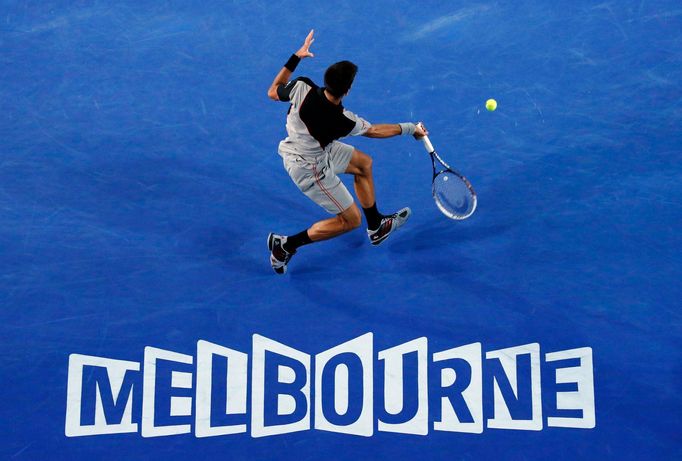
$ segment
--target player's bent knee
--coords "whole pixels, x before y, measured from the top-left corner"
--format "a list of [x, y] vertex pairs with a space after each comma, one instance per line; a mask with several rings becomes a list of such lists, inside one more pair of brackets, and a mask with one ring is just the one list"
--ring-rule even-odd
[[346, 223], [348, 227], [348, 230], [352, 230], [357, 228], [361, 226], [362, 220], [361, 215], [358, 210], [357, 212], [352, 214], [347, 220]]
[[366, 159], [363, 165], [363, 170], [366, 174], [371, 173], [372, 169], [373, 161], [372, 157], [366, 155]]
[[373, 160], [370, 156], [359, 150], [355, 149], [353, 155], [351, 163], [357, 170], [360, 174], [365, 175], [371, 173], [372, 166]]
[[349, 230], [352, 230], [360, 227], [362, 222], [361, 216], [358, 214], [353, 220], [349, 222], [350, 228]]
[[361, 170], [365, 170], [370, 171], [372, 167], [373, 159], [368, 155], [362, 152], [358, 151], [359, 155], [359, 166]]
[[360, 212], [357, 206], [354, 203], [352, 206], [339, 215], [339, 218], [342, 220], [345, 231], [349, 231], [360, 227], [362, 221], [362, 217]]

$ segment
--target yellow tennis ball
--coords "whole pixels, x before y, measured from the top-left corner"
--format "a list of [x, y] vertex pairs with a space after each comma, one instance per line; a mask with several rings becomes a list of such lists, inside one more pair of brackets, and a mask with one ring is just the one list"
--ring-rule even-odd
[[497, 107], [497, 103], [495, 99], [488, 99], [486, 102], [485, 106], [488, 111], [495, 111]]

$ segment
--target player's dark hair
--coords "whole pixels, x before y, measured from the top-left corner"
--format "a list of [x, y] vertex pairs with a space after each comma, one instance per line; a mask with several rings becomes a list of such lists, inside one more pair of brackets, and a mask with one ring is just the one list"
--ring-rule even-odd
[[353, 82], [359, 68], [353, 63], [349, 61], [340, 61], [330, 66], [325, 72], [324, 79], [326, 89], [335, 97], [339, 98], [345, 95], [349, 90]]

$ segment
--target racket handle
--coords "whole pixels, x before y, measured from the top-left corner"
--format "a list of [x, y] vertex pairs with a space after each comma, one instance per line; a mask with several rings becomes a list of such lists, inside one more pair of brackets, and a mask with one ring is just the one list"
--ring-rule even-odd
[[[429, 136], [425, 136], [419, 139], [423, 142], [425, 148], [429, 154], [433, 153], [435, 150], [428, 137]], [[423, 123], [419, 121], [418, 125], [419, 127], [424, 128]]]
[[433, 147], [433, 146], [428, 137], [429, 136], [425, 136], [421, 138], [420, 138], [423, 143], [426, 150], [429, 154], [433, 153], [435, 150]]

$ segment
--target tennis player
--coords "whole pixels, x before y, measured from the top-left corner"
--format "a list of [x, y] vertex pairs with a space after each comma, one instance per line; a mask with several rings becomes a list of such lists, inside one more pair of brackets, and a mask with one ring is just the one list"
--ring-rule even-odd
[[367, 233], [371, 244], [379, 245], [406, 222], [412, 212], [407, 206], [390, 215], [381, 215], [376, 205], [372, 171], [372, 160], [370, 156], [337, 140], [344, 137], [361, 135], [373, 138], [387, 138], [399, 135], [412, 135], [416, 138], [425, 136], [428, 131], [412, 122], [396, 124], [371, 124], [343, 107], [342, 101], [349, 92], [358, 69], [356, 65], [348, 61], [337, 62], [327, 69], [324, 76], [324, 87], [319, 87], [309, 78], [301, 77], [288, 81], [301, 60], [315, 55], [309, 50], [314, 40], [312, 29], [300, 49], [292, 55], [275, 78], [267, 94], [272, 100], [290, 103], [286, 122], [287, 136], [279, 145], [278, 153], [283, 157], [284, 167], [298, 188], [313, 201], [334, 216], [317, 222], [310, 227], [296, 234], [287, 236], [270, 233], [268, 239], [271, 266], [277, 274], [285, 274], [288, 263], [300, 246], [332, 238], [361, 226], [361, 214], [350, 193], [337, 175], [343, 173], [354, 175], [354, 188], [367, 222]]

